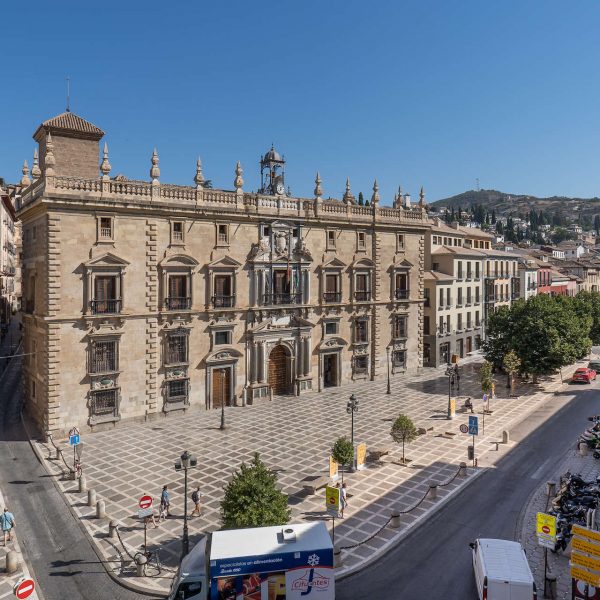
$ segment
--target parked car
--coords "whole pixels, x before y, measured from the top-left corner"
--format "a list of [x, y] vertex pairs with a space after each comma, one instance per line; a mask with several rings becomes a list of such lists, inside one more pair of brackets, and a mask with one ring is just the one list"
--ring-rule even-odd
[[572, 380], [573, 383], [578, 382], [583, 382], [590, 383], [595, 380], [597, 375], [595, 370], [585, 367], [587, 368], [578, 368], [573, 375]]
[[595, 359], [597, 360], [592, 360], [588, 363], [587, 368], [596, 371], [596, 373], [600, 371], [600, 359]]

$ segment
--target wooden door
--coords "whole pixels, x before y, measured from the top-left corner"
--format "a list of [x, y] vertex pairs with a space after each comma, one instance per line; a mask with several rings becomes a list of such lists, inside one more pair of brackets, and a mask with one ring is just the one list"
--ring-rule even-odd
[[472, 351], [472, 339], [470, 336], [466, 338], [466, 350], [467, 354], [471, 353]]
[[217, 368], [212, 370], [212, 407], [220, 409], [224, 400], [225, 406], [230, 406], [231, 374], [231, 368], [221, 369]]
[[116, 299], [116, 278], [113, 276], [97, 276], [94, 281], [94, 299], [97, 303], [96, 306], [96, 312], [102, 313], [111, 311], [111, 301]]
[[278, 344], [271, 352], [269, 359], [268, 382], [272, 390], [272, 394], [288, 394], [290, 387], [288, 373], [288, 358], [287, 353], [284, 347]]

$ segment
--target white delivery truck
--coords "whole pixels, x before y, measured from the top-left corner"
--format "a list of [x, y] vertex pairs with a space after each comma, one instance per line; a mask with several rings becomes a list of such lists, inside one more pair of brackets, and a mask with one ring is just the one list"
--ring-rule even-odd
[[520, 543], [512, 541], [496, 539], [480, 538], [470, 545], [473, 552], [473, 565], [479, 600], [537, 600], [536, 586], [524, 551]]
[[182, 561], [173, 582], [168, 600], [334, 600], [335, 594], [333, 560], [333, 544], [324, 522], [217, 531], [202, 538]]

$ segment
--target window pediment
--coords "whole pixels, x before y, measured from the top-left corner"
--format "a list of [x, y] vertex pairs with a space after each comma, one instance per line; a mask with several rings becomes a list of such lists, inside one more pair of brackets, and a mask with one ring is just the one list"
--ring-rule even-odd
[[374, 268], [374, 264], [372, 260], [368, 258], [361, 258], [354, 261], [351, 266], [354, 269], [372, 269]]
[[208, 269], [237, 269], [242, 266], [241, 263], [229, 256], [225, 256], [208, 264]]
[[338, 258], [336, 257], [335, 257], [321, 265], [321, 269], [343, 269], [347, 267], [346, 263], [345, 263]]
[[84, 266], [89, 269], [105, 267], [120, 268], [124, 268], [131, 264], [127, 261], [111, 253], [105, 253], [84, 263]]
[[199, 265], [198, 261], [192, 257], [184, 254], [176, 254], [174, 255], [166, 256], [158, 263], [160, 267], [164, 268], [175, 267], [180, 267], [191, 268], [195, 267]]
[[406, 259], [397, 262], [391, 267], [395, 270], [408, 270], [410, 269], [415, 265], [407, 260]]

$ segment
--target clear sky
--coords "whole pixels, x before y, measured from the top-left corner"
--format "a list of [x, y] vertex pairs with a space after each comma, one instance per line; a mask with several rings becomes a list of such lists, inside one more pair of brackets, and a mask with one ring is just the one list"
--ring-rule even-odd
[[109, 0], [105, 1], [2, 2], [1, 15], [0, 176], [17, 181], [24, 157], [30, 164], [34, 143], [31, 136], [40, 122], [65, 110], [65, 76], [72, 78], [71, 110], [105, 130], [114, 174], [148, 180], [152, 147], [158, 147], [162, 182], [192, 184], [197, 156], [202, 156], [205, 176], [217, 187], [232, 189], [236, 160], [242, 161], [246, 190], [258, 188], [260, 157], [273, 143], [287, 158], [287, 182], [295, 195], [312, 196], [316, 171], [320, 169], [325, 195], [341, 196], [348, 175], [354, 192], [370, 197], [373, 179], [378, 178], [383, 202], [389, 204], [398, 185], [416, 197], [422, 184], [430, 201], [474, 188], [478, 177], [482, 188], [538, 195], [600, 196], [600, 51], [600, 2], [596, 0], [496, 0], [296, 1]]

